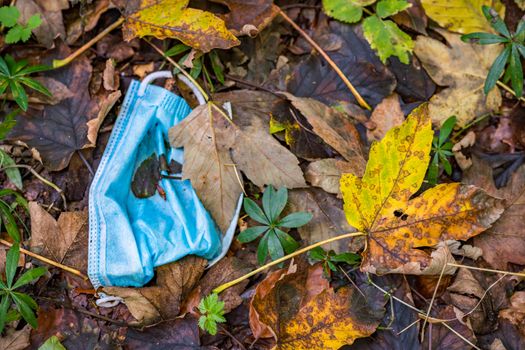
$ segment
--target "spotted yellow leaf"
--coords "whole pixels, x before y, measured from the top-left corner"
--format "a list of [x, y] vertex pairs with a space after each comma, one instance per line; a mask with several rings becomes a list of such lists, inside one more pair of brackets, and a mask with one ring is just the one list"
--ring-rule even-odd
[[465, 34], [476, 32], [492, 32], [494, 31], [482, 13], [482, 6], [486, 5], [492, 7], [503, 17], [505, 12], [505, 6], [498, 0], [420, 0], [427, 16], [436, 21], [439, 25], [448, 30]]
[[432, 273], [427, 269], [431, 263], [431, 257], [423, 248], [432, 247], [445, 240], [465, 240], [484, 231], [503, 213], [499, 201], [477, 188], [456, 183], [444, 184], [431, 188], [418, 197], [412, 198], [422, 185], [428, 165], [433, 134], [426, 104], [412, 112], [403, 124], [390, 130], [381, 141], [373, 144], [364, 176], [360, 178], [352, 174], [344, 174], [341, 178], [341, 191], [343, 195], [345, 214], [350, 225], [367, 234], [367, 246], [363, 253], [362, 270], [374, 273], [404, 273], [419, 274]]
[[227, 49], [240, 44], [239, 40], [228, 30], [223, 20], [211, 13], [197, 9], [187, 8], [189, 0], [141, 0], [137, 5], [135, 1], [130, 1], [130, 5], [126, 12], [126, 21], [123, 27], [124, 39], [130, 40], [136, 37], [153, 36], [159, 39], [176, 38], [185, 44], [203, 52], [207, 52], [215, 48]]

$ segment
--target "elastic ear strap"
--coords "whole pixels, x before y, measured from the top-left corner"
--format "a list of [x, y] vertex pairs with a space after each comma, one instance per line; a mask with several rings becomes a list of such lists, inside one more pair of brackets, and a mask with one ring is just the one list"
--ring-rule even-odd
[[[147, 86], [155, 80], [161, 78], [173, 78], [172, 71], [159, 71], [151, 73], [145, 77], [142, 81], [137, 94], [141, 97], [143, 96], [147, 88]], [[190, 88], [196, 97], [200, 105], [205, 105], [206, 101], [203, 95], [195, 85], [194, 83], [190, 81], [187, 77], [182, 74], [178, 74], [177, 76], [184, 84]]]

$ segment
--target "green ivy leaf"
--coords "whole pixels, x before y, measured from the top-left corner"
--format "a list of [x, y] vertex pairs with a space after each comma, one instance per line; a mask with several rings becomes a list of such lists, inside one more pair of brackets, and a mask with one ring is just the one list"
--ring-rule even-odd
[[8, 27], [12, 27], [16, 25], [18, 20], [20, 16], [20, 13], [18, 9], [14, 6], [2, 6], [4, 7], [0, 7], [0, 22], [3, 26]]
[[341, 21], [348, 23], [356, 23], [361, 19], [363, 11], [363, 7], [373, 4], [377, 0], [323, 0], [322, 2], [325, 13], [329, 16]]
[[373, 49], [377, 51], [380, 59], [384, 64], [390, 56], [397, 56], [402, 63], [409, 64], [409, 53], [413, 51], [414, 44], [410, 36], [405, 33], [393, 22], [389, 20], [381, 20], [378, 16], [374, 15], [367, 18], [363, 21], [363, 29], [365, 37]]
[[380, 0], [376, 6], [376, 13], [379, 17], [384, 18], [391, 16], [400, 12], [412, 6], [405, 0]]

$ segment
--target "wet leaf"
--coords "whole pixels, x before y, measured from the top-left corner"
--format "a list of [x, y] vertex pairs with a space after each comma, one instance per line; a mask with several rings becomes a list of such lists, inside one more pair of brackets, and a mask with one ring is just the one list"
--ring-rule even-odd
[[29, 245], [31, 250], [50, 259], [78, 269], [84, 272], [87, 271], [88, 246], [88, 215], [87, 210], [82, 211], [62, 212], [57, 220], [35, 202], [29, 202], [28, 206], [31, 219], [31, 239]]
[[131, 188], [134, 195], [138, 198], [147, 198], [153, 196], [156, 192], [158, 183], [161, 177], [160, 170], [160, 166], [159, 159], [155, 153], [149, 157], [142, 162], [136, 170], [131, 184]]
[[274, 17], [278, 14], [278, 10], [277, 6], [273, 4], [273, 0], [211, 0], [211, 1], [223, 4], [229, 8], [230, 12], [222, 16], [227, 26], [235, 36], [244, 35], [255, 36], [271, 22]]
[[466, 348], [470, 348], [472, 347], [457, 335], [459, 334], [472, 343], [476, 344], [476, 339], [474, 333], [469, 327], [469, 325], [457, 319], [457, 316], [455, 308], [449, 305], [438, 307], [438, 311], [430, 316], [442, 319], [451, 319], [455, 320], [447, 323], [454, 331], [438, 323], [436, 324], [429, 324], [425, 334], [424, 341], [421, 348], [426, 349], [431, 348], [438, 350], [462, 350]]
[[510, 268], [509, 263], [519, 265], [525, 265], [525, 256], [519, 252], [525, 251], [525, 239], [524, 241], [525, 224], [521, 218], [524, 214], [525, 210], [525, 166], [521, 166], [512, 176], [508, 184], [503, 188], [498, 190], [494, 184], [493, 176], [493, 172], [489, 164], [476, 158], [472, 158], [473, 166], [465, 172], [463, 181], [468, 184], [472, 184], [482, 188], [492, 195], [504, 199], [506, 209], [499, 220], [484, 234], [475, 238], [474, 245], [483, 250], [483, 259], [489, 263], [492, 268], [506, 270]]
[[[342, 39], [342, 46], [338, 51], [330, 53], [331, 57], [366, 101], [374, 106], [393, 91], [396, 83], [393, 75], [380, 61], [363, 36], [361, 27], [347, 25], [334, 21], [329, 24], [329, 32], [338, 36]], [[328, 64], [316, 54], [312, 54], [303, 62], [296, 67], [287, 85], [287, 91], [298, 97], [311, 97], [329, 105], [336, 105], [339, 101], [356, 102], [347, 87]], [[351, 66], [348, 62], [352, 62]]]
[[[90, 97], [88, 89], [92, 71], [91, 65], [85, 56], [77, 59], [69, 66], [48, 73], [48, 75], [68, 87], [72, 94], [55, 105], [30, 108], [28, 112], [17, 117], [17, 123], [8, 136], [9, 138], [22, 141], [32, 148], [36, 149], [43, 163], [49, 170], [58, 171], [64, 169], [68, 165], [73, 153], [81, 149], [93, 146], [88, 138], [88, 122], [96, 118], [101, 118], [103, 114], [109, 111], [106, 98], [100, 97], [96, 99]], [[61, 47], [60, 56], [69, 51]]]
[[346, 115], [316, 100], [309, 98], [299, 98], [290, 94], [284, 93], [291, 102], [306, 118], [316, 134], [320, 136], [323, 140], [341, 154], [347, 161], [351, 163], [357, 173], [361, 173], [365, 166], [365, 160], [359, 135], [354, 125]]
[[181, 306], [183, 301], [196, 284], [204, 270], [208, 260], [194, 256], [187, 256], [173, 263], [161, 266], [157, 268], [157, 285], [149, 287], [135, 288], [111, 287], [105, 287], [103, 291], [111, 295], [115, 295], [123, 298], [129, 310], [138, 323], [144, 325], [149, 325], [161, 319], [173, 319], [181, 312]]
[[425, 274], [432, 265], [432, 258], [421, 248], [434, 246], [440, 242], [448, 239], [465, 240], [486, 230], [503, 212], [500, 202], [474, 186], [465, 186], [458, 183], [442, 184], [428, 190], [416, 198], [410, 199], [419, 189], [423, 181], [428, 163], [433, 134], [427, 106], [423, 105], [412, 112], [401, 126], [391, 129], [381, 141], [372, 145], [365, 175], [361, 179], [351, 174], [344, 174], [341, 180], [341, 189], [344, 201], [344, 210], [349, 223], [358, 230], [367, 233], [367, 248], [363, 254], [362, 270], [374, 273], [388, 273], [401, 272], [407, 274]]
[[162, 0], [153, 2], [149, 0], [136, 0], [126, 5], [126, 21], [123, 28], [124, 39], [128, 41], [136, 37], [153, 36], [159, 39], [176, 38], [185, 44], [203, 52], [207, 52], [215, 48], [227, 49], [239, 44], [238, 39], [227, 29], [224, 21], [212, 13], [188, 7], [189, 0]]
[[429, 113], [434, 123], [440, 124], [451, 116], [456, 116], [458, 126], [463, 127], [472, 120], [484, 114], [498, 109], [501, 103], [501, 94], [497, 88], [492, 89], [487, 96], [483, 92], [483, 87], [490, 67], [501, 50], [500, 45], [486, 45], [468, 44], [461, 41], [460, 36], [443, 30], [437, 31], [445, 38], [449, 45], [443, 43], [430, 37], [418, 36], [414, 50], [415, 55], [419, 58], [423, 66], [430, 76], [438, 85], [448, 87], [432, 97], [429, 106]]
[[503, 18], [505, 11], [505, 6], [498, 0], [421, 0], [424, 9], [426, 14], [444, 28], [456, 32], [466, 34], [474, 32], [495, 32], [483, 14], [482, 7], [484, 5], [493, 7]]
[[390, 58], [388, 68], [395, 76], [397, 80], [396, 92], [403, 97], [405, 101], [415, 100], [416, 101], [426, 101], [432, 97], [435, 91], [436, 86], [425, 70], [424, 70], [416, 56], [411, 56], [411, 61], [408, 65], [400, 62], [397, 58], [393, 57]]

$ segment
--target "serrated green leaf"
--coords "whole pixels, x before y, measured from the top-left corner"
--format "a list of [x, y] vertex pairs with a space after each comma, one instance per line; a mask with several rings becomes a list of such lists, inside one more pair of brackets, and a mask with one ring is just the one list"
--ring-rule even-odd
[[270, 223], [274, 223], [285, 207], [288, 200], [288, 192], [286, 188], [279, 188], [278, 190], [274, 190], [273, 186], [269, 185], [264, 191], [262, 201], [264, 212]]
[[0, 168], [5, 168], [4, 170], [7, 176], [12, 183], [19, 189], [23, 188], [22, 178], [19, 169], [15, 167], [16, 163], [6, 152], [0, 149]]
[[292, 213], [288, 215], [279, 221], [277, 225], [281, 227], [294, 228], [300, 227], [308, 223], [312, 218], [312, 214], [305, 212], [295, 212], [297, 213]]
[[250, 227], [240, 233], [237, 237], [238, 240], [242, 243], [246, 243], [250, 242], [254, 240], [267, 230], [270, 228], [267, 226], [253, 226], [255, 227]]
[[41, 25], [42, 21], [40, 14], [35, 14], [31, 16], [27, 22], [26, 27], [27, 25], [27, 29], [31, 30], [35, 29]]
[[20, 16], [20, 13], [18, 9], [14, 6], [2, 6], [4, 7], [0, 7], [0, 22], [3, 26], [8, 27], [13, 27], [17, 22]]
[[489, 71], [486, 79], [484, 85], [484, 90], [485, 96], [493, 89], [501, 75], [510, 56], [511, 49], [510, 46], [506, 46], [505, 48], [498, 56], [494, 61]]
[[397, 56], [401, 62], [407, 64], [409, 63], [409, 54], [413, 51], [414, 44], [410, 36], [405, 33], [393, 22], [389, 20], [381, 20], [378, 16], [374, 15], [367, 18], [363, 22], [363, 29], [365, 37], [372, 47], [378, 54], [381, 61], [385, 63], [390, 56]]
[[325, 259], [326, 257], [326, 253], [323, 248], [319, 247], [314, 248], [309, 251], [309, 256], [311, 260], [317, 261], [321, 261]]
[[341, 21], [348, 23], [356, 23], [361, 19], [363, 11], [363, 7], [367, 6], [375, 2], [377, 0], [323, 0], [322, 2], [325, 13], [329, 16]]
[[245, 211], [250, 217], [258, 222], [269, 225], [270, 223], [268, 219], [265, 215], [261, 208], [252, 200], [249, 198], [245, 198], [244, 201], [244, 209]]
[[509, 68], [511, 76], [511, 81], [513, 89], [515, 93], [518, 98], [522, 96], [523, 88], [523, 70], [520, 55], [516, 46], [512, 44], [511, 54], [509, 60]]
[[14, 243], [10, 249], [8, 250], [6, 258], [5, 269], [7, 286], [10, 288], [12, 287], [14, 276], [15, 276], [19, 258], [19, 245], [18, 243]]
[[391, 16], [400, 12], [412, 6], [405, 0], [380, 0], [376, 6], [376, 13], [379, 17], [384, 18]]

